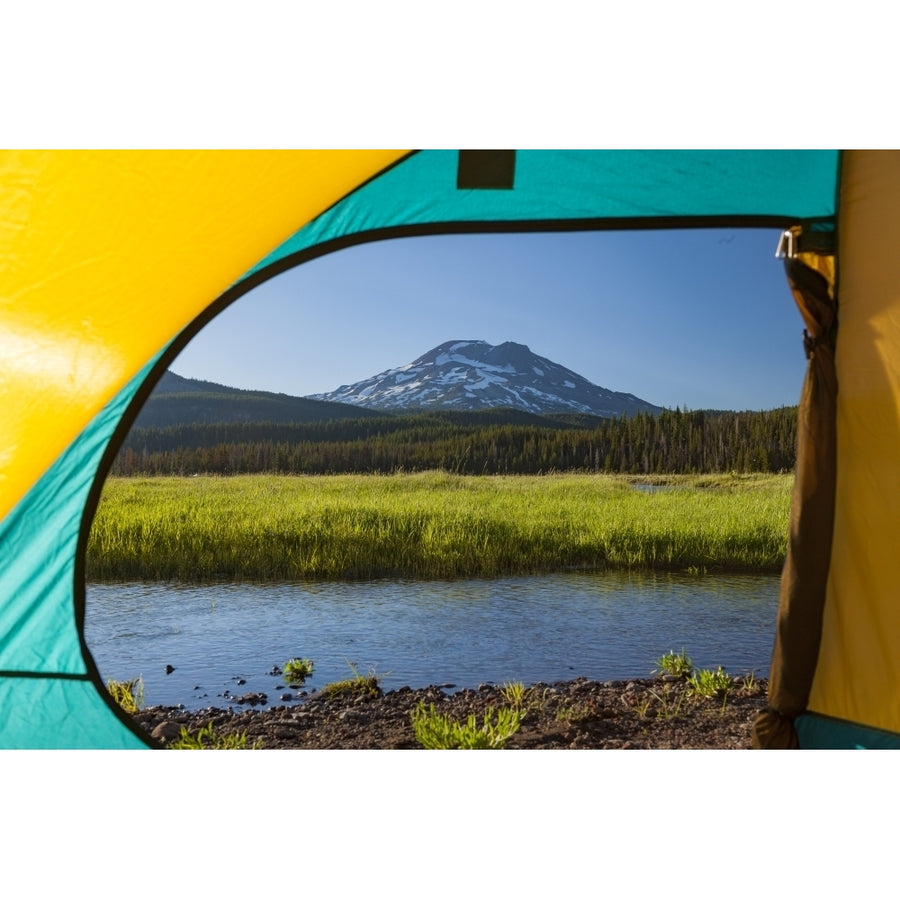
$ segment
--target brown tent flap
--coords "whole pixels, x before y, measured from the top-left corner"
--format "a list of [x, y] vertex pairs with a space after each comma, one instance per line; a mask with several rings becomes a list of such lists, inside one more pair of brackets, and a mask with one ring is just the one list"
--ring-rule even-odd
[[769, 680], [768, 709], [759, 714], [753, 728], [752, 745], [760, 749], [788, 749], [800, 746], [792, 720], [806, 710], [818, 658], [827, 583], [831, 556], [835, 500], [836, 458], [836, 403], [835, 338], [838, 312], [833, 294], [833, 258], [804, 254], [784, 260], [791, 289], [806, 325], [804, 343], [809, 363], [799, 406], [796, 476], [791, 503], [789, 545], [781, 582], [776, 635]]

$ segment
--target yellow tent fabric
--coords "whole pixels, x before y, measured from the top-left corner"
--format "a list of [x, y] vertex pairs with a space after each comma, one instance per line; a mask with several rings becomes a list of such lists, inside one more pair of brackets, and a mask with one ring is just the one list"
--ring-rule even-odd
[[0, 521], [6, 515], [108, 400], [205, 308], [272, 249], [339, 198], [404, 154], [390, 151], [11, 151], [0, 154], [0, 181], [4, 193], [0, 227]]
[[819, 658], [809, 704], [811, 710], [830, 717], [895, 732], [900, 731], [900, 554], [897, 543], [900, 520], [900, 252], [900, 151], [846, 151], [843, 156], [838, 247], [838, 336], [835, 359], [838, 379], [837, 412], [837, 470], [834, 548], [829, 574]]

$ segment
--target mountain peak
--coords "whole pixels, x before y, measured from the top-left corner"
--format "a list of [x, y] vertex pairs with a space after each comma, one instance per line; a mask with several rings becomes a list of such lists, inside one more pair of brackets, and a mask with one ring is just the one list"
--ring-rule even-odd
[[594, 384], [571, 370], [533, 353], [527, 345], [509, 341], [494, 346], [483, 340], [451, 340], [438, 345], [410, 363], [325, 394], [314, 394], [310, 398], [390, 411], [423, 408], [468, 410], [509, 407], [534, 413], [575, 412], [607, 417], [631, 415], [641, 411], [659, 412], [660, 408], [629, 394], [611, 391]]

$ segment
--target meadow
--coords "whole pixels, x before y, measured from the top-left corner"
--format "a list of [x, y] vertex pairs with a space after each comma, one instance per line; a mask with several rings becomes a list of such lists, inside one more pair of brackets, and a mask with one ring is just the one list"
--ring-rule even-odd
[[[87, 546], [86, 576], [89, 581], [152, 580], [208, 581], [225, 580], [286, 581], [391, 578], [437, 579], [527, 574], [575, 569], [638, 568], [702, 571], [778, 571], [786, 553], [792, 475], [617, 476], [613, 475], [471, 476], [429, 472], [385, 475], [282, 476], [275, 475], [107, 478]], [[664, 490], [639, 490], [634, 484], [665, 484]]]

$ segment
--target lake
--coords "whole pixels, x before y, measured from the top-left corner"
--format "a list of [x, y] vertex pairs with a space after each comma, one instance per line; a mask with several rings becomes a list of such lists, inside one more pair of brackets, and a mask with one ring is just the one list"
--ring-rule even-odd
[[250, 692], [266, 692], [271, 706], [300, 699], [272, 670], [294, 656], [314, 659], [315, 671], [304, 687], [307, 691], [372, 670], [381, 677], [384, 690], [440, 684], [459, 689], [493, 681], [552, 682], [583, 676], [600, 681], [649, 676], [659, 655], [685, 648], [698, 668], [724, 667], [732, 674], [768, 675], [778, 600], [778, 575], [701, 575], [603, 572], [440, 582], [402, 581], [190, 585], [150, 583], [87, 584], [85, 637], [104, 680], [143, 677], [146, 705], [183, 705], [189, 709], [233, 705], [232, 698]]

